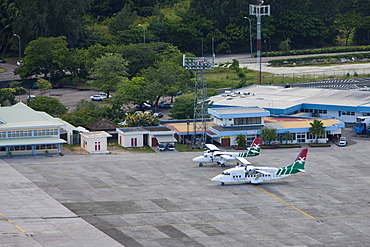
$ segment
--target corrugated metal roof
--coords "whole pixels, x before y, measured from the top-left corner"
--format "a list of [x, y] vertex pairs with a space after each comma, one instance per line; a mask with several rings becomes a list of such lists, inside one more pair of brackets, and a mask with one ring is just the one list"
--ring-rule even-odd
[[68, 143], [64, 140], [56, 137], [33, 137], [31, 138], [14, 138], [4, 139], [0, 139], [0, 146], [12, 146], [29, 145], [33, 145], [52, 144], [59, 144]]
[[42, 112], [38, 112], [20, 102], [15, 105], [8, 107], [0, 107], [0, 119], [5, 123], [0, 123], [0, 129], [21, 129], [42, 127], [45, 128], [56, 128], [64, 126], [64, 123], [60, 120], [54, 118], [46, 113]]

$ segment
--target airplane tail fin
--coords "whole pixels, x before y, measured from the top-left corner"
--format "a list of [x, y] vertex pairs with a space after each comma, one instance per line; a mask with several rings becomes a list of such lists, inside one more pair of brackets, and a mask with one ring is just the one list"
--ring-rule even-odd
[[292, 164], [288, 166], [280, 168], [279, 169], [276, 175], [283, 175], [294, 174], [300, 172], [304, 172], [306, 159], [308, 151], [307, 147], [306, 149], [302, 149], [300, 153]]
[[251, 157], [258, 156], [260, 153], [261, 146], [262, 140], [261, 138], [255, 138], [253, 142], [249, 148], [248, 147], [248, 152], [244, 153], [239, 153], [239, 157]]

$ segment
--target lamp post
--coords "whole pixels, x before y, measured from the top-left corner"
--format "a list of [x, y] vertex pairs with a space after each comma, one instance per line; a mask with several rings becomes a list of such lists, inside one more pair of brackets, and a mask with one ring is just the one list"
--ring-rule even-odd
[[21, 59], [21, 40], [19, 35], [15, 34], [13, 35], [17, 37], [18, 37], [19, 43], [18, 41], [19, 45], [19, 63]]
[[253, 57], [253, 51], [252, 36], [251, 22], [252, 20], [248, 17], [244, 17], [244, 18], [249, 20], [249, 31], [250, 35], [249, 33], [250, 37], [250, 56]]
[[146, 39], [145, 28], [143, 25], [140, 24], [137, 26], [141, 26], [143, 29], [143, 35], [144, 33], [143, 40], [144, 45], [146, 43]]

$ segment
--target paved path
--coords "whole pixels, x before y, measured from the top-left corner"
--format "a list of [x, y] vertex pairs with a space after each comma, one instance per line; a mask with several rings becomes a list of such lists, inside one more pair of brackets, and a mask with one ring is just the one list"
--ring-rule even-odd
[[[286, 74], [313, 73], [317, 73], [329, 75], [342, 74], [349, 72], [353, 74], [355, 70], [359, 74], [366, 74], [370, 73], [370, 63], [348, 64], [342, 64], [326, 66], [308, 66], [286, 67], [274, 67], [268, 66], [268, 61], [272, 60], [283, 59], [288, 59], [296, 57], [305, 57], [325, 55], [338, 55], [343, 53], [337, 54], [316, 54], [300, 56], [292, 56], [270, 57], [262, 57], [262, 72], [267, 72], [275, 74]], [[257, 58], [251, 58], [249, 54], [233, 54], [229, 55], [220, 55], [216, 56], [215, 63], [221, 63], [232, 62], [233, 59], [237, 59], [239, 61], [240, 67], [244, 68], [246, 67], [250, 69], [258, 71], [259, 69], [259, 63], [257, 62]]]

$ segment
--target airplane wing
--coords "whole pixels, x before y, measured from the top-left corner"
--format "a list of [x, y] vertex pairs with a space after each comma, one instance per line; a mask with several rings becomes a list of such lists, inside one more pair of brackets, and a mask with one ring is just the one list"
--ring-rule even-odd
[[257, 173], [265, 174], [266, 175], [270, 174], [270, 173], [262, 170], [256, 169], [251, 169]]
[[209, 150], [213, 152], [214, 151], [220, 151], [219, 147], [218, 149], [214, 144], [205, 144], [205, 145]]
[[220, 155], [221, 159], [225, 162], [235, 160], [235, 157], [233, 157], [227, 154], [222, 154], [224, 155]]
[[239, 161], [245, 166], [251, 165], [251, 163], [249, 161], [242, 157], [237, 157], [235, 158]]

